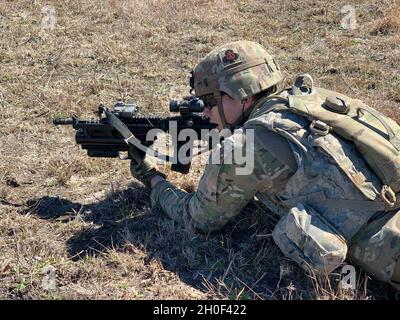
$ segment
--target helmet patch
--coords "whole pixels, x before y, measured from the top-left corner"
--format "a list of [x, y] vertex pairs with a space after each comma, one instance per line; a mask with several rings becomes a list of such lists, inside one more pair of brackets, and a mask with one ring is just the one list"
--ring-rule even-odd
[[232, 49], [228, 49], [226, 50], [220, 54], [221, 59], [224, 65], [229, 65], [236, 62], [241, 62], [240, 56], [239, 55], [237, 51]]

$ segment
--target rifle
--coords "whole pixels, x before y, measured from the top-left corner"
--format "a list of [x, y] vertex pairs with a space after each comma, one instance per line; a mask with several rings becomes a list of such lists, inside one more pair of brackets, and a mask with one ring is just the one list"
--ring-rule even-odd
[[[204, 102], [195, 96], [189, 96], [181, 100], [171, 100], [169, 104], [170, 112], [180, 112], [179, 116], [164, 117], [146, 116], [135, 116], [138, 108], [136, 104], [125, 104], [122, 100], [118, 100], [116, 104], [109, 110], [101, 104], [98, 109], [98, 119], [84, 120], [80, 120], [76, 114], [73, 114], [71, 118], [60, 118], [52, 120], [54, 125], [71, 125], [76, 130], [75, 139], [76, 143], [86, 150], [89, 157], [121, 158], [121, 152], [127, 151], [133, 145], [144, 151], [152, 145], [154, 141], [147, 141], [146, 137], [149, 131], [153, 129], [158, 129], [166, 133], [170, 133], [171, 123], [173, 123], [178, 135], [183, 129], [192, 129], [198, 137], [202, 136], [202, 130], [212, 130], [217, 126], [209, 122], [209, 120], [200, 114], [204, 108]], [[178, 141], [174, 147], [174, 153], [173, 157], [174, 161], [171, 166], [171, 170], [185, 174], [189, 172], [191, 164], [193, 145], [190, 145], [186, 153], [188, 161], [183, 161], [178, 156], [180, 149], [190, 142], [189, 138], [182, 141]], [[171, 156], [164, 156], [167, 161], [171, 162]], [[212, 148], [211, 138], [208, 142], [208, 148]], [[123, 159], [130, 159], [129, 154]]]

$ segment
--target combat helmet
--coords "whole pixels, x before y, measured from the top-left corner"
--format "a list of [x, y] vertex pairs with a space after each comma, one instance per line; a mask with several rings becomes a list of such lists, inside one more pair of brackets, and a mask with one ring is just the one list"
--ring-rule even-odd
[[243, 100], [269, 88], [279, 83], [283, 78], [278, 65], [270, 53], [259, 44], [251, 41], [235, 41], [218, 47], [205, 56], [197, 66], [192, 70], [191, 85], [195, 92], [195, 95], [201, 98], [205, 103], [213, 106], [217, 105], [224, 127], [228, 125], [223, 111], [222, 104], [221, 92], [224, 92], [236, 100]]

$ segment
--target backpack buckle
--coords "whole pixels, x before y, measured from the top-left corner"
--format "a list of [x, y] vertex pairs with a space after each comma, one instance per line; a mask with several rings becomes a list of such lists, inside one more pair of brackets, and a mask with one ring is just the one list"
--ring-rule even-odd
[[391, 187], [387, 185], [383, 185], [381, 192], [381, 197], [383, 201], [391, 207], [393, 207], [396, 202], [396, 196], [394, 192]]
[[331, 127], [325, 123], [319, 120], [313, 120], [311, 124], [310, 125], [310, 130], [315, 133], [319, 135], [324, 136], [328, 134], [331, 129]]

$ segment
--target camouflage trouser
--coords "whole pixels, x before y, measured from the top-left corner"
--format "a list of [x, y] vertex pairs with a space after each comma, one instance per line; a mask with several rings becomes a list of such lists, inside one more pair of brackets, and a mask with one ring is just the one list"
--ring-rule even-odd
[[349, 244], [348, 257], [351, 262], [360, 267], [378, 279], [389, 283], [398, 290], [400, 290], [400, 211], [388, 213], [381, 217], [373, 220], [363, 227], [351, 240]]

